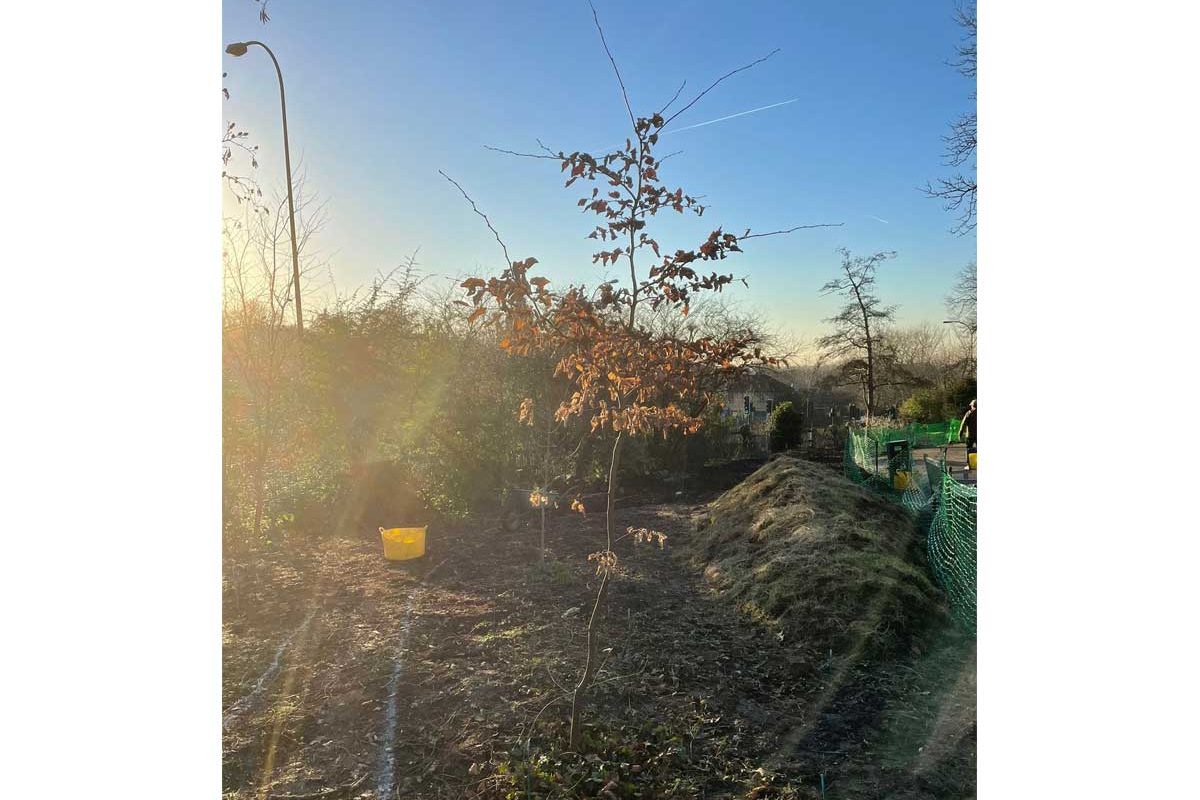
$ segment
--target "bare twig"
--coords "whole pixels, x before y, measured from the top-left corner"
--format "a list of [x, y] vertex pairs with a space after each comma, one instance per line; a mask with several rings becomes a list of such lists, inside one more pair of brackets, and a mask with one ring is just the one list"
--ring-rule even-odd
[[681, 83], [681, 84], [669, 102], [658, 112], [660, 115], [664, 114], [669, 107], [675, 102], [686, 85], [686, 80]]
[[561, 160], [557, 155], [546, 155], [534, 153], [525, 153], [496, 147], [484, 144], [484, 148], [492, 151], [519, 157], [541, 159], [558, 161]]
[[824, 224], [801, 225], [789, 229], [756, 234], [748, 234], [738, 238], [742, 240], [776, 235], [787, 234], [798, 230], [828, 227], [839, 227], [844, 225], [844, 223], [822, 223]]
[[438, 172], [457, 188], [471, 206], [475, 213], [482, 218], [495, 237], [501, 247], [504, 254], [506, 268], [511, 266], [512, 262], [509, 256], [507, 248], [497, 231], [486, 214], [479, 209], [474, 201], [456, 181], [449, 176], [443, 171], [439, 169]]
[[625, 106], [631, 123], [635, 129], [637, 125], [623, 80], [611, 51], [608, 45], [594, 5], [589, 1], [589, 5], [592, 10], [594, 20], [606, 53], [611, 63], [619, 83]]
[[767, 60], [781, 50], [777, 48], [765, 56], [755, 61], [731, 71], [722, 76], [695, 97], [685, 106], [673, 114], [666, 120], [660, 128], [660, 130], [664, 128], [673, 120], [696, 104], [702, 97], [726, 79], [737, 73], [751, 68]]

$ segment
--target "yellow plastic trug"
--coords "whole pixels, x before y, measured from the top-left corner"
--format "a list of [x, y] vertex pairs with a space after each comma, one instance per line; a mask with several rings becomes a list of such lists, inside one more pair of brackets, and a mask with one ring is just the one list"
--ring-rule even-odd
[[427, 526], [420, 527], [387, 529], [380, 527], [380, 531], [385, 558], [389, 560], [406, 560], [418, 558], [424, 555]]
[[910, 484], [911, 478], [910, 472], [906, 471], [897, 471], [894, 476], [894, 490], [901, 491], [907, 489]]
[[969, 469], [973, 470], [977, 469], [977, 452], [973, 452], [968, 454], [968, 465]]

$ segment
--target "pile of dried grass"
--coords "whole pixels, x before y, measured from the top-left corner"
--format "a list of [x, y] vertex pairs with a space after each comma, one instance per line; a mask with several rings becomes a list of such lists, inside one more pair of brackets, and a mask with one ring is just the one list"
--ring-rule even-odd
[[815, 664], [832, 652], [839, 659], [862, 663], [921, 646], [926, 634], [946, 621], [947, 613], [943, 598], [929, 578], [922, 540], [911, 516], [900, 507], [851, 482], [828, 467], [786, 456], [774, 458], [709, 506], [683, 544], [687, 558], [718, 588], [754, 617], [773, 626]]

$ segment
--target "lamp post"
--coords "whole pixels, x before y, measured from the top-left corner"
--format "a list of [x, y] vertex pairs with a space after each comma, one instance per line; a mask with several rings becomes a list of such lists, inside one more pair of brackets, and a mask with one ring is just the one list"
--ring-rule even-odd
[[284, 85], [280, 66], [273, 52], [262, 42], [251, 40], [251, 41], [230, 43], [224, 51], [234, 57], [239, 57], [245, 54], [251, 45], [257, 45], [265, 50], [273, 62], [278, 78], [280, 94], [285, 160], [285, 167], [287, 175], [287, 192], [293, 272], [293, 285], [298, 337], [303, 335], [303, 320], [295, 216], [292, 177]]

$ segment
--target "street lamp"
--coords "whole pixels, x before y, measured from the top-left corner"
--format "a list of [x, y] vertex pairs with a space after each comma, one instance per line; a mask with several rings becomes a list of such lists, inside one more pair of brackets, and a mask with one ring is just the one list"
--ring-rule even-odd
[[285, 166], [287, 174], [287, 190], [293, 271], [293, 282], [298, 336], [303, 334], [303, 320], [300, 283], [292, 178], [284, 86], [281, 70], [275, 55], [263, 42], [253, 41], [230, 43], [224, 51], [233, 57], [245, 56], [250, 45], [260, 46], [268, 53], [274, 65], [279, 83], [285, 158]]

